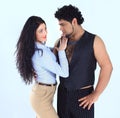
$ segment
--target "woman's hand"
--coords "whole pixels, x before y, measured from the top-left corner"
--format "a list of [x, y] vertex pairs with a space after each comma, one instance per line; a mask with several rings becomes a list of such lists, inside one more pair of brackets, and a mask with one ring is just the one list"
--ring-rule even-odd
[[65, 50], [67, 46], [67, 44], [68, 38], [64, 37], [63, 36], [60, 40], [60, 44], [59, 47], [54, 47], [58, 50], [56, 51]]

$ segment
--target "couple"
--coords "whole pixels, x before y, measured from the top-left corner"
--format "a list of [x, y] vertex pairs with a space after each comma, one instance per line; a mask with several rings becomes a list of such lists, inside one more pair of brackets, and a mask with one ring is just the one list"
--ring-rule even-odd
[[[31, 104], [36, 113], [36, 118], [94, 118], [94, 104], [97, 100], [106, 87], [110, 79], [111, 74], [112, 70], [112, 64], [110, 60], [109, 56], [106, 50], [104, 43], [100, 37], [85, 30], [81, 25], [84, 20], [81, 13], [77, 7], [70, 5], [65, 5], [57, 10], [55, 14], [55, 18], [57, 18], [60, 26], [60, 30], [63, 32], [63, 36], [56, 42], [55, 46], [52, 50], [45, 45], [47, 38], [47, 30], [45, 21], [41, 18], [36, 16], [31, 16], [26, 22], [24, 26], [17, 44], [17, 54], [16, 56], [17, 60], [16, 64], [19, 72], [26, 84], [32, 83], [34, 76], [33, 71], [38, 75], [35, 79], [35, 83], [32, 89], [30, 98]], [[60, 83], [58, 87], [57, 114], [53, 107], [52, 103], [57, 84], [56, 75], [60, 75]], [[95, 75], [96, 63], [98, 63], [100, 67], [99, 78], [96, 87], [94, 88]]]

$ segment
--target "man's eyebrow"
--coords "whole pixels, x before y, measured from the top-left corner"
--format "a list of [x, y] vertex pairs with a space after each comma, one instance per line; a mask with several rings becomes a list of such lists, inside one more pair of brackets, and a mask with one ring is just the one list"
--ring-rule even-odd
[[64, 23], [59, 23], [59, 25], [64, 25]]

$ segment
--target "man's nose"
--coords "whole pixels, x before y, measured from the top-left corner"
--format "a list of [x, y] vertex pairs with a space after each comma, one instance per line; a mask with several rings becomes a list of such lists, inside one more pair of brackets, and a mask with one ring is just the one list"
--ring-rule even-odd
[[64, 28], [60, 27], [60, 30], [63, 31], [63, 29]]

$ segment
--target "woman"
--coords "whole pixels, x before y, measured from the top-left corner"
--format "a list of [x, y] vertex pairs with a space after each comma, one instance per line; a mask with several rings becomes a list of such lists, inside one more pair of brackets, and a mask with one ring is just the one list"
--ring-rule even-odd
[[[52, 104], [55, 91], [57, 83], [56, 80], [56, 75], [58, 75], [64, 77], [68, 77], [68, 62], [65, 53], [65, 51], [67, 43], [67, 38], [62, 39], [58, 48], [56, 48], [58, 52], [59, 56], [59, 61], [60, 59], [59, 65], [56, 61], [56, 58], [54, 54], [45, 44], [47, 40], [47, 30], [45, 21], [41, 18], [36, 16], [33, 16], [29, 17], [24, 26], [18, 41], [17, 44], [17, 48], [16, 53], [17, 51], [17, 57], [16, 55], [17, 63], [16, 61], [17, 68], [21, 76], [26, 84], [29, 84], [33, 82], [33, 80], [35, 80], [35, 83], [32, 89], [30, 98], [31, 104], [36, 113], [37, 118], [58, 118], [58, 116], [54, 109]], [[33, 72], [36, 72], [37, 76], [35, 79], [33, 79]]]

